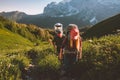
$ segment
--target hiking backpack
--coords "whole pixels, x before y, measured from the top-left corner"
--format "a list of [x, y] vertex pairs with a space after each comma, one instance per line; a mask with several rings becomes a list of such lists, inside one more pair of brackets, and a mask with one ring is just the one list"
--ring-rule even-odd
[[66, 54], [77, 54], [81, 52], [81, 46], [82, 48], [81, 41], [82, 43], [79, 30], [77, 25], [73, 24], [69, 24], [67, 28], [66, 37], [66, 38], [63, 42], [64, 50], [63, 48], [63, 53]]

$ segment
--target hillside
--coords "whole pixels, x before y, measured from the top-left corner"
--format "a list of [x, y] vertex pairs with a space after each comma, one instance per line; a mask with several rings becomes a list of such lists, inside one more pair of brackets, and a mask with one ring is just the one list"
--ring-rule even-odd
[[119, 23], [120, 19], [120, 14], [119, 14], [115, 16], [114, 16], [103, 21], [95, 25], [86, 31], [82, 36], [85, 38], [99, 37], [103, 36], [104, 35], [112, 34], [117, 33], [118, 30], [119, 32], [120, 28], [120, 21]]
[[54, 27], [53, 28], [54, 24], [59, 22], [63, 24], [64, 26], [62, 27], [66, 28], [67, 25], [71, 23], [77, 24], [77, 25], [81, 27], [81, 26], [85, 26], [86, 24], [90, 25], [89, 22], [90, 21], [87, 21], [85, 22], [80, 19], [76, 18], [76, 15], [72, 15], [72, 16], [61, 17], [57, 17], [43, 16], [27, 16], [18, 21], [19, 23], [30, 24], [36, 24], [34, 25], [41, 26], [43, 28], [48, 28], [53, 29]]
[[32, 45], [33, 47], [33, 43], [29, 40], [17, 34], [13, 33], [6, 29], [0, 29], [0, 43], [1, 41], [0, 46], [0, 51], [4, 51], [5, 49], [5, 51], [13, 49], [11, 50], [15, 49], [13, 50], [18, 50], [18, 51], [22, 49], [26, 49], [31, 47]]
[[50, 38], [52, 37], [50, 33], [49, 34], [49, 30], [45, 29], [43, 29], [34, 25], [29, 24], [29, 25], [24, 24], [20, 24], [13, 21], [11, 21], [2, 17], [0, 17], [0, 42], [2, 42], [0, 45], [0, 51], [5, 51], [10, 50], [12, 49], [17, 50], [19, 51], [20, 49], [24, 50], [22, 49], [30, 48], [31, 46], [40, 44], [41, 41], [46, 41]]
[[[65, 73], [67, 74], [63, 76], [61, 76], [61, 66], [63, 65], [56, 54], [51, 44], [47, 42], [44, 40], [48, 40], [50, 35], [48, 30], [46, 29], [39, 28], [34, 25], [19, 24], [15, 22], [12, 22], [1, 17], [0, 18], [0, 43], [1, 41], [0, 48], [0, 74], [0, 80], [50, 80], [98, 80], [119, 80], [120, 78], [119, 73], [120, 75], [120, 34], [119, 34], [104, 36], [98, 39], [96, 38], [90, 41], [87, 40], [82, 42], [82, 52], [83, 56], [81, 60], [80, 60], [75, 64], [70, 66], [69, 70]], [[118, 26], [119, 24], [120, 23], [116, 21], [120, 19], [116, 15], [114, 20], [109, 18], [106, 24], [110, 24], [108, 25], [111, 26], [111, 23], [108, 22], [110, 22], [116, 20], [112, 26]], [[88, 29], [87, 26], [84, 30], [83, 28], [82, 31], [89, 30], [93, 28]], [[33, 46], [33, 43], [37, 43], [35, 42], [39, 41], [39, 44]], [[103, 20], [102, 24], [103, 27], [105, 23]], [[26, 52], [25, 48], [30, 48]], [[99, 29], [95, 29], [97, 33]], [[8, 51], [13, 49], [13, 52]], [[112, 29], [110, 28], [110, 30], [114, 30]], [[20, 51], [20, 50], [24, 50], [24, 51]], [[5, 52], [5, 54], [2, 53]], [[108, 32], [109, 35], [109, 30]]]
[[35, 25], [29, 24], [25, 24], [17, 23], [17, 22], [6, 19], [4, 17], [0, 16], [0, 28], [5, 28], [9, 30], [14, 33], [16, 33], [30, 40], [31, 41], [35, 42], [37, 40], [47, 40], [51, 35], [49, 33], [49, 29], [44, 29]]

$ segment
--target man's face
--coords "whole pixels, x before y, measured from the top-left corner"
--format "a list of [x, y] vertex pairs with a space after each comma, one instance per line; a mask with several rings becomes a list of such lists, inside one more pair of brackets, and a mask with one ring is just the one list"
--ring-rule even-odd
[[62, 33], [58, 33], [57, 36], [61, 38], [62, 37]]

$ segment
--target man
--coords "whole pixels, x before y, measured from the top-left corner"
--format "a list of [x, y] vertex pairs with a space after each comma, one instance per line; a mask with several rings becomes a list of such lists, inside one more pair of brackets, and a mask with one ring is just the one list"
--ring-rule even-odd
[[61, 45], [65, 37], [63, 33], [63, 25], [60, 23], [56, 23], [54, 26], [55, 33], [54, 38], [52, 42], [55, 50], [57, 50], [57, 55], [59, 55], [60, 51]]

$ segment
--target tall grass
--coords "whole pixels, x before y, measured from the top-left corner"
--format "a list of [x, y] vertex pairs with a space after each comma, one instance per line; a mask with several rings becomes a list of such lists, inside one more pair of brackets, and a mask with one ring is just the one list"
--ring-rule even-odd
[[[116, 80], [120, 79], [119, 75], [118, 75], [120, 72], [120, 68], [119, 70], [120, 64], [120, 34], [116, 34], [118, 35], [112, 35], [106, 36], [99, 38], [100, 39], [95, 38], [91, 41], [87, 41], [89, 40], [83, 42], [83, 58], [81, 62], [78, 64], [80, 65], [84, 63], [84, 67], [85, 65], [86, 67], [84, 71], [87, 71], [82, 73], [84, 73], [84, 75], [80, 77], [82, 78], [80, 79], [84, 80], [88, 80], [88, 78], [92, 80]], [[84, 69], [83, 66], [82, 68]]]
[[10, 53], [12, 54], [7, 53], [9, 54], [0, 55], [0, 80], [21, 80], [24, 73], [23, 72], [25, 69], [26, 68], [29, 66], [30, 62], [30, 60], [23, 54], [25, 53]]

